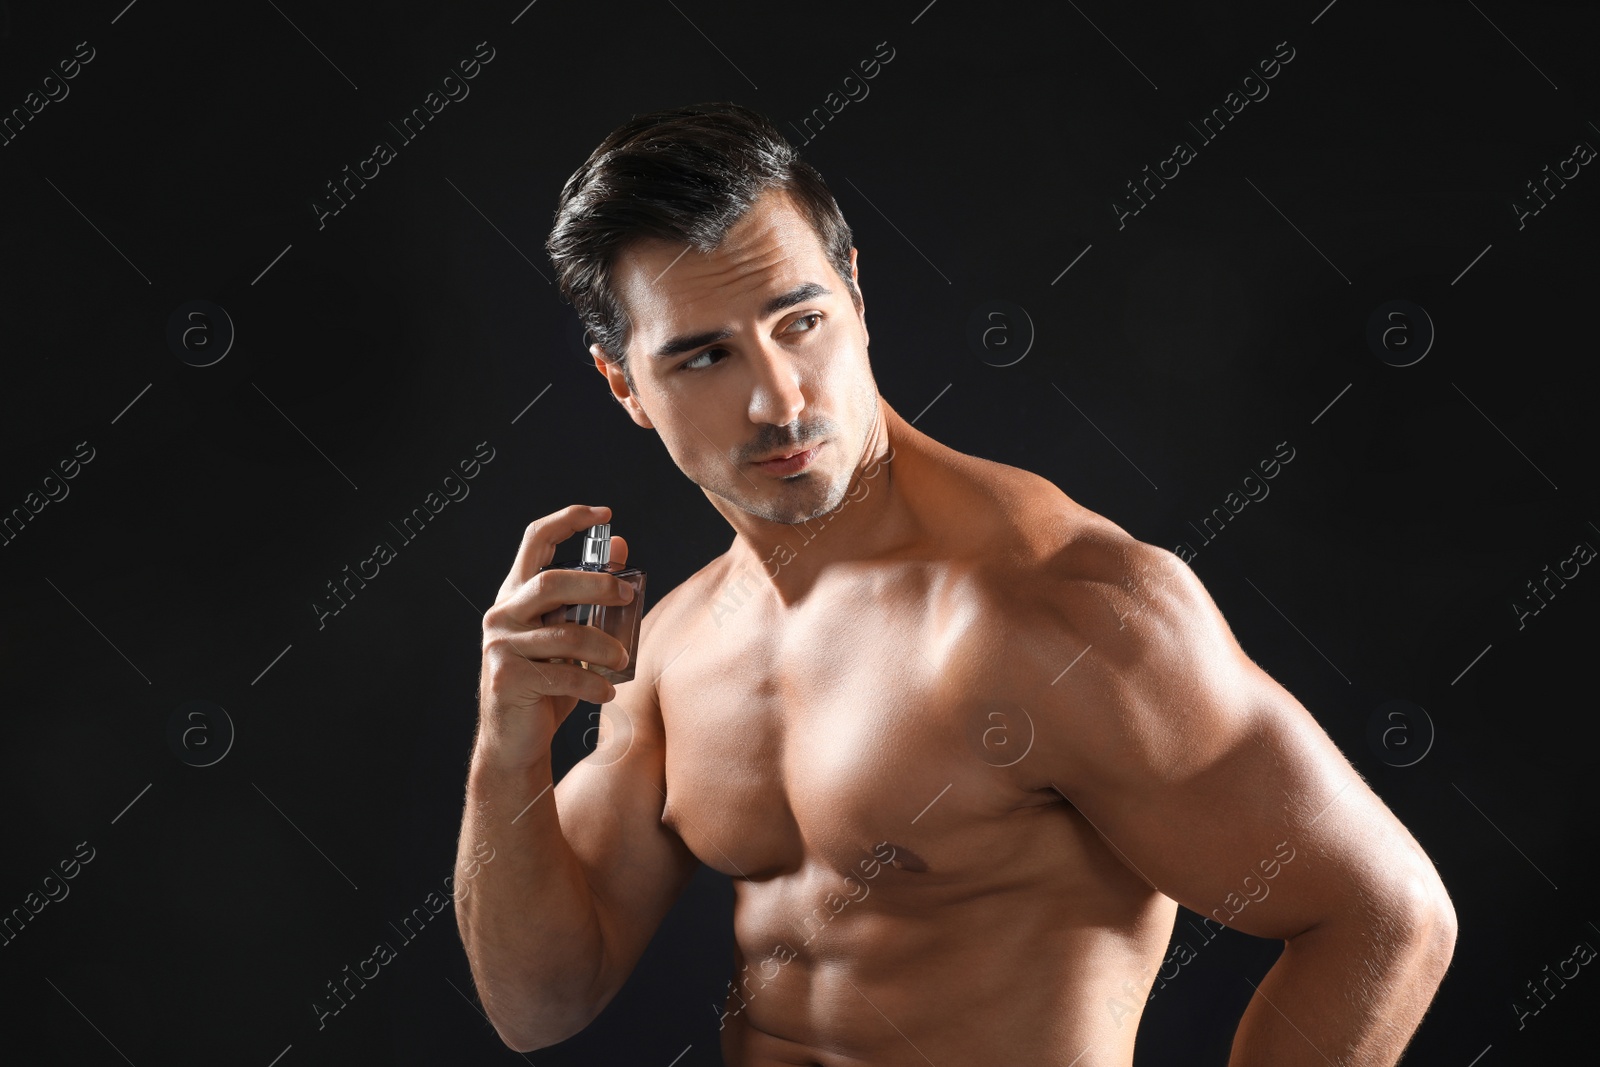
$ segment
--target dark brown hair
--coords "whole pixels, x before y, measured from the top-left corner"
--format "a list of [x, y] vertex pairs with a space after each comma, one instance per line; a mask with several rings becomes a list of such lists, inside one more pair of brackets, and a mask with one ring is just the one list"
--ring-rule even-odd
[[712, 251], [762, 194], [778, 188], [792, 196], [859, 309], [862, 300], [850, 277], [851, 230], [823, 179], [767, 119], [748, 108], [729, 102], [697, 104], [639, 115], [611, 132], [564, 184], [546, 249], [556, 268], [559, 287], [592, 337], [623, 368], [631, 389], [633, 381], [626, 350], [631, 324], [610, 280], [618, 252], [636, 240], [650, 238], [688, 244], [703, 254]]

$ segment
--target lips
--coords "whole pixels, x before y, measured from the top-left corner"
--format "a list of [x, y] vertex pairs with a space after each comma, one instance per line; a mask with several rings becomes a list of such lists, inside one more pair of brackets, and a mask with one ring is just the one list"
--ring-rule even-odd
[[784, 452], [776, 453], [753, 462], [761, 463], [770, 462], [778, 460], [787, 459], [810, 450], [811, 446], [792, 449]]
[[816, 455], [825, 442], [819, 441], [810, 447], [796, 452], [789, 452], [769, 459], [755, 461], [753, 465], [761, 472], [785, 477], [805, 471], [814, 462]]

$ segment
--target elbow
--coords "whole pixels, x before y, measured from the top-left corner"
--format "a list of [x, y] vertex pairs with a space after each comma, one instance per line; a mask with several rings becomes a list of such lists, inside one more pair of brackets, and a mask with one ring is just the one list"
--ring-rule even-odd
[[1353, 894], [1346, 906], [1301, 932], [1311, 944], [1331, 939], [1381, 966], [1397, 967], [1438, 985], [1453, 958], [1458, 932], [1457, 914], [1449, 894], [1430, 864], [1416, 869], [1409, 877], [1390, 879]]
[[462, 928], [469, 966], [484, 1014], [504, 1045], [521, 1054], [542, 1049], [567, 1041], [587, 1028], [604, 1008], [615, 988], [608, 983], [612, 972], [607, 968], [603, 948], [593, 953], [588, 974], [575, 962], [590, 955], [567, 946], [552, 946], [506, 937], [484, 937], [465, 923]]
[[474, 967], [474, 979], [484, 1014], [503, 1043], [514, 1052], [525, 1053], [540, 1050], [568, 1040], [583, 1031], [598, 1015], [604, 1005], [597, 1001], [567, 975], [519, 973], [510, 976], [503, 972], [486, 974]]
[[1441, 977], [1453, 957], [1458, 933], [1458, 923], [1455, 909], [1447, 891], [1441, 883], [1424, 908], [1422, 939], [1436, 961]]
[[525, 1036], [519, 1033], [507, 1031], [496, 1024], [495, 1029], [502, 1042], [512, 1051], [522, 1054], [529, 1053], [547, 1048], [567, 1038], [561, 1037], [552, 1038], [536, 1035]]
[[503, 1043], [517, 1053], [527, 1053], [547, 1048], [570, 1039], [587, 1027], [595, 1016], [590, 1011], [544, 1003], [510, 1019], [504, 1010], [497, 1011], [486, 1006], [486, 1015]]
[[1395, 940], [1407, 948], [1417, 961], [1420, 969], [1436, 980], [1441, 980], [1453, 957], [1458, 931], [1457, 915], [1451, 898], [1435, 870], [1429, 865], [1393, 894], [1395, 901], [1389, 913], [1389, 924], [1396, 932]]
[[513, 1030], [497, 1022], [491, 1016], [490, 1021], [503, 1044], [512, 1051], [525, 1054], [545, 1048], [554, 1043], [543, 1040], [537, 1036]]

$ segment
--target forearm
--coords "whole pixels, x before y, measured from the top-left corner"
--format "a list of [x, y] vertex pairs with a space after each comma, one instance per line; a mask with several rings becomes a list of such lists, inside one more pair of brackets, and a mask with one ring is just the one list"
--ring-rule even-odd
[[1427, 1009], [1449, 963], [1455, 939], [1454, 918], [1447, 905], [1442, 910], [1402, 927], [1375, 918], [1361, 923], [1329, 921], [1289, 941], [1248, 1004], [1235, 1037], [1228, 1067], [1282, 1067], [1299, 1064], [1341, 1067], [1391, 1067], [1398, 1062]]
[[498, 766], [479, 749], [472, 758], [456, 866], [456, 913], [461, 935], [485, 1010], [503, 1039], [513, 1047], [543, 1047], [568, 1037], [590, 1021], [596, 980], [603, 965], [603, 942], [593, 896], [578, 860], [560, 831], [549, 759], [524, 770]]

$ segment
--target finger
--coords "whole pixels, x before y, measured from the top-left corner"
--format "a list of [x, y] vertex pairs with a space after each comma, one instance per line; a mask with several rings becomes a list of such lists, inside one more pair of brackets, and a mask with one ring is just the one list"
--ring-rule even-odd
[[570, 697], [597, 704], [613, 700], [616, 694], [615, 687], [595, 671], [576, 664], [558, 660], [543, 660], [533, 659], [528, 662], [536, 671], [536, 680], [530, 687], [530, 695], [553, 697]]
[[[561, 623], [536, 631], [525, 631], [514, 645], [521, 648], [524, 640], [535, 649], [545, 649], [548, 656], [575, 662], [584, 662], [621, 670], [628, 662], [627, 650], [618, 639], [595, 626], [578, 623]], [[543, 637], [543, 642], [535, 644], [536, 637]], [[536, 651], [529, 651], [527, 655], [534, 656]]]
[[485, 655], [508, 654], [525, 659], [536, 666], [545, 662], [586, 662], [620, 670], [626, 666], [629, 658], [628, 651], [620, 640], [597, 626], [564, 620], [559, 608], [545, 614], [537, 628], [506, 627], [495, 625], [486, 628], [484, 647]]
[[485, 616], [485, 626], [500, 626], [510, 629], [530, 629], [536, 626], [562, 621], [562, 608], [567, 605], [622, 605], [632, 599], [632, 589], [627, 583], [606, 572], [555, 569], [542, 572], [515, 589], [507, 591]]
[[580, 505], [572, 505], [536, 520], [526, 528], [515, 560], [505, 585], [520, 586], [551, 562], [557, 544], [592, 525], [610, 522], [611, 508]]
[[523, 657], [540, 670], [541, 675], [550, 670], [550, 664], [585, 663], [621, 670], [627, 663], [627, 651], [615, 638], [593, 626], [573, 623], [564, 623], [531, 631], [499, 635], [497, 643], [510, 650], [511, 654]]
[[626, 540], [620, 535], [612, 535], [609, 559], [614, 562], [625, 565], [628, 553], [628, 546]]

